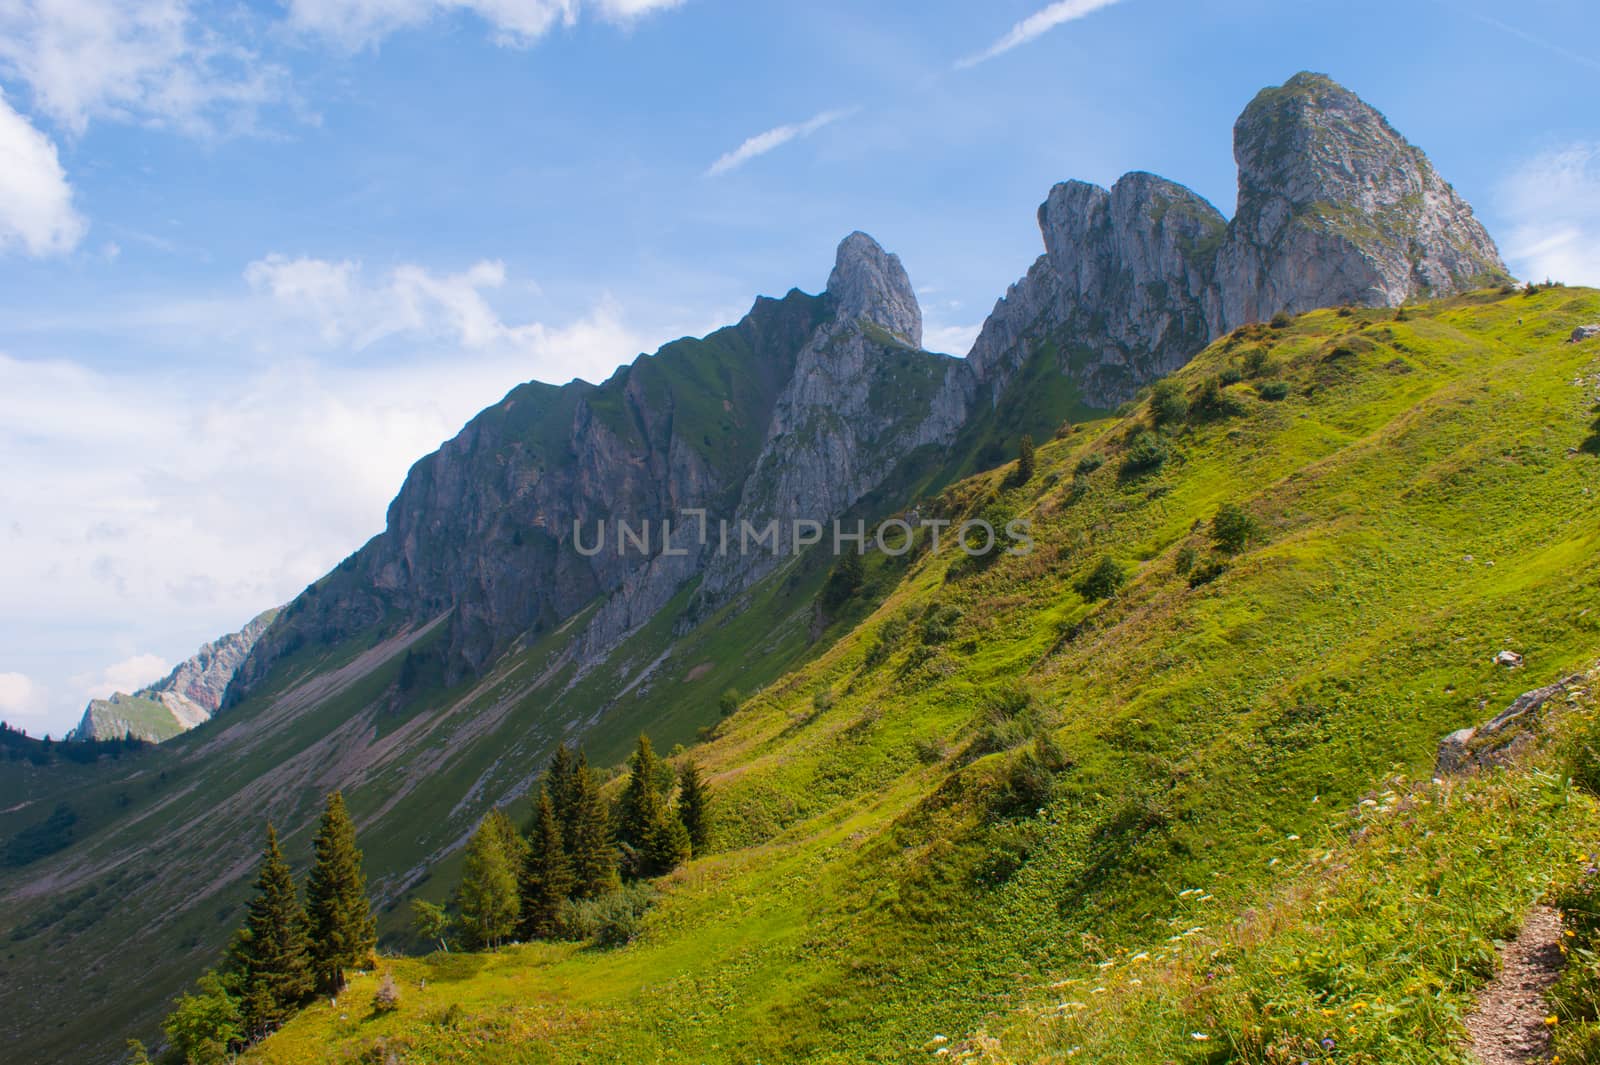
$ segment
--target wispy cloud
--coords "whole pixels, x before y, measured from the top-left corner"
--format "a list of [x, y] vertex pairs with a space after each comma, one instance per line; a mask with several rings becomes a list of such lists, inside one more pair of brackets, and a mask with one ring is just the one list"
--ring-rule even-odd
[[1505, 250], [1511, 266], [1518, 275], [1537, 282], [1547, 278], [1577, 284], [1600, 285], [1600, 143], [1581, 142], [1540, 154], [1519, 166], [1501, 186], [1498, 204], [1510, 223]]
[[1056, 27], [1065, 23], [1081, 19], [1101, 9], [1112, 6], [1122, 0], [1058, 0], [1014, 25], [1008, 32], [983, 51], [958, 60], [955, 64], [957, 70], [970, 68], [994, 58], [1019, 46], [1030, 42]]
[[[1534, 34], [1525, 29], [1484, 14], [1473, 12], [1466, 12], [1470, 18], [1537, 47], [1594, 70], [1600, 70], [1600, 59], [1573, 50]], [[1439, 0], [1441, 6], [1451, 7]]]
[[575, 25], [584, 11], [591, 11], [605, 22], [626, 26], [652, 14], [681, 6], [685, 0], [380, 0], [288, 0], [290, 23], [300, 29], [358, 49], [374, 45], [391, 33], [425, 24], [436, 16], [460, 12], [471, 13], [489, 26], [497, 43], [510, 47], [529, 47], [555, 28]]
[[706, 171], [706, 175], [712, 177], [724, 174], [791, 141], [809, 136], [827, 126], [854, 115], [860, 109], [849, 108], [822, 112], [803, 122], [779, 126], [746, 139], [741, 145], [717, 159]]

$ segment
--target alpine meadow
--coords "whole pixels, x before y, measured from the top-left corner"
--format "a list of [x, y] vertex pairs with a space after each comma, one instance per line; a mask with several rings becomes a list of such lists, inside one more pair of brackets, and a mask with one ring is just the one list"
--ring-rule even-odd
[[[288, 600], [266, 597], [192, 658], [97, 687], [65, 738], [0, 727], [0, 1059], [17, 1064], [851, 1063], [1600, 1063], [1600, 292], [1575, 277], [1521, 277], [1481, 216], [1384, 114], [1331, 76], [1304, 71], [1231, 104], [1238, 201], [1227, 215], [1193, 189], [1148, 172], [1051, 186], [1036, 214], [1043, 250], [950, 355], [947, 300], [865, 231], [842, 236], [823, 290], [758, 297], [735, 323], [643, 353], [600, 382], [520, 383], [409, 467], [376, 534]], [[299, 79], [297, 93], [346, 92], [382, 62], [426, 65], [458, 13], [492, 24], [500, 52], [589, 47], [591, 22], [632, 50], [704, 4], [319, 5], [295, 0], [270, 33], [328, 36], [351, 73]], [[392, 337], [360, 316], [391, 297], [413, 321], [437, 303], [460, 334], [547, 343], [545, 326], [506, 326], [482, 294], [522, 291], [501, 272], [405, 273], [360, 295], [364, 266], [353, 256], [273, 289], [331, 308], [324, 337]], [[240, 18], [177, 4], [193, 56], [170, 58], [169, 103], [255, 62], [226, 101], [269, 90], [271, 36], [233, 43]], [[830, 137], [873, 113], [842, 108], [748, 139], [695, 179], [723, 183], [725, 202], [685, 210], [682, 233], [760, 202], [729, 180], [770, 152], [852, 153]], [[1138, 5], [1051, 3], [945, 75], [969, 77]], [[184, 126], [112, 93], [83, 114], [180, 137]], [[36, 38], [1, 15], [0, 77], [24, 77]], [[400, 220], [417, 231], [449, 225], [444, 207]], [[901, 60], [894, 44], [858, 28], [886, 68]], [[150, 21], [125, 61], [165, 39]], [[389, 145], [352, 177], [406, 158]], [[285, 495], [286, 528], [311, 510]], [[310, 446], [286, 431], [271, 453]]]

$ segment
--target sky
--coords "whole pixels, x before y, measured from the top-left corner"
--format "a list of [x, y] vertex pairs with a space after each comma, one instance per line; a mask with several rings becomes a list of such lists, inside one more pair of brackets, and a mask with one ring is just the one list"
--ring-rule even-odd
[[756, 295], [822, 289], [839, 239], [859, 227], [902, 256], [924, 307], [927, 347], [963, 355], [991, 306], [1042, 250], [1033, 213], [1053, 183], [1073, 178], [1108, 184], [1128, 169], [1150, 170], [1190, 186], [1230, 214], [1236, 193], [1230, 126], [1254, 93], [1305, 68], [1329, 73], [1385, 112], [1477, 209], [1519, 277], [1600, 284], [1600, 114], [1595, 111], [1600, 15], [1589, 0], [1530, 0], [1514, 8], [1481, 0], [874, 0], [254, 0], [0, 0], [0, 717], [37, 735], [70, 728], [89, 698], [150, 683], [207, 641], [286, 601], [377, 532], [409, 466], [521, 381], [601, 380], [640, 352], [738, 320]]

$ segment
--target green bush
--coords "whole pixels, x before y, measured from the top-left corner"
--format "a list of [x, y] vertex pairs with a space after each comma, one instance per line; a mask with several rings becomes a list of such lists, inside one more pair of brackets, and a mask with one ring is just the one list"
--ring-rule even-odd
[[1197, 588], [1215, 581], [1226, 572], [1227, 566], [1221, 559], [1209, 558], [1202, 563], [1192, 569], [1188, 576], [1188, 584], [1190, 588]]
[[1154, 472], [1164, 465], [1170, 456], [1167, 448], [1158, 435], [1147, 430], [1142, 430], [1132, 438], [1122, 466], [1122, 473], [1126, 476], [1136, 476]]
[[1255, 520], [1237, 504], [1225, 503], [1220, 506], [1212, 521], [1212, 540], [1218, 549], [1229, 554], [1239, 553], [1256, 535], [1258, 530]]
[[1192, 545], [1187, 544], [1180, 548], [1175, 557], [1174, 564], [1174, 571], [1181, 576], [1186, 576], [1192, 571], [1198, 558], [1198, 550]]
[[1257, 393], [1261, 399], [1272, 402], [1277, 402], [1287, 398], [1290, 390], [1288, 383], [1281, 381], [1264, 382], [1256, 387]]
[[729, 717], [737, 711], [742, 698], [740, 692], [734, 688], [727, 688], [719, 697], [718, 704], [720, 713], [724, 717]]
[[647, 883], [633, 883], [598, 898], [564, 903], [558, 919], [558, 934], [563, 938], [580, 941], [591, 940], [596, 946], [608, 949], [623, 946], [637, 938], [643, 928], [644, 916], [657, 898], [657, 891]]
[[1101, 468], [1104, 464], [1104, 457], [1097, 453], [1090, 453], [1079, 460], [1074, 469], [1075, 476], [1086, 476]]
[[1273, 329], [1280, 330], [1287, 328], [1292, 322], [1291, 316], [1285, 312], [1280, 311], [1272, 317], [1270, 324]]
[[1187, 416], [1189, 411], [1189, 403], [1184, 389], [1181, 384], [1171, 379], [1164, 379], [1157, 382], [1152, 390], [1150, 401], [1150, 407], [1153, 421], [1158, 425], [1180, 424]]
[[1102, 556], [1095, 566], [1077, 583], [1076, 589], [1084, 599], [1093, 601], [1113, 597], [1126, 582], [1126, 575], [1122, 566], [1109, 556]]

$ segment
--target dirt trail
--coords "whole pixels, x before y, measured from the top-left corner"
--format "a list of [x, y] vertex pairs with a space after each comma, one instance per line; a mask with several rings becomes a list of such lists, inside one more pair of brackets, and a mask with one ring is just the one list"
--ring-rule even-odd
[[1530, 1062], [1547, 1062], [1550, 1056], [1549, 1009], [1542, 994], [1556, 978], [1563, 964], [1560, 949], [1561, 923], [1556, 910], [1540, 906], [1531, 912], [1519, 937], [1503, 948], [1501, 972], [1479, 995], [1477, 1005], [1465, 1022], [1472, 1038], [1472, 1051], [1484, 1065], [1523, 1065]]

